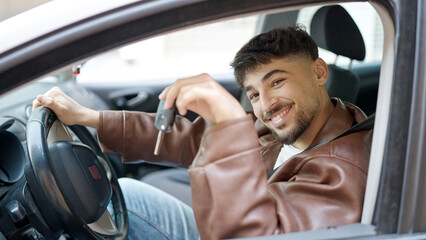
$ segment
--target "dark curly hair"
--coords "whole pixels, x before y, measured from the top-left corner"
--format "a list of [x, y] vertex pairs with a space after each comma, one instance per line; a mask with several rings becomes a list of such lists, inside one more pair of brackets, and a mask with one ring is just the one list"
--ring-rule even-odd
[[272, 59], [281, 58], [291, 56], [300, 56], [309, 58], [313, 60], [318, 59], [318, 47], [315, 42], [305, 30], [304, 27], [296, 25], [296, 26], [274, 29], [254, 37], [238, 51], [231, 65], [234, 69], [234, 74], [238, 85], [243, 89], [244, 78], [247, 73], [256, 69], [259, 65], [270, 63]]

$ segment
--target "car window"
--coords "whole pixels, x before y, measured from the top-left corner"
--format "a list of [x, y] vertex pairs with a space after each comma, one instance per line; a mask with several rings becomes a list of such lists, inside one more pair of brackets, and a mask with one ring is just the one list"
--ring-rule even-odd
[[[375, 10], [370, 4], [364, 3], [346, 3], [344, 4], [340, 4], [352, 17], [357, 25], [364, 39], [366, 50], [366, 56], [362, 63], [380, 62], [382, 58], [384, 36], [383, 31], [383, 27], [379, 16]], [[321, 7], [319, 5], [314, 7], [307, 7], [300, 10], [297, 21], [305, 25], [308, 31], [308, 33], [311, 20], [316, 11]], [[335, 63], [336, 58], [335, 54], [324, 49], [320, 48], [319, 54], [328, 64]], [[345, 57], [338, 57], [336, 64], [339, 65], [345, 65], [349, 64], [349, 59]], [[354, 64], [358, 64], [362, 62], [354, 60]]]
[[205, 72], [215, 76], [233, 74], [229, 65], [235, 54], [245, 42], [255, 35], [256, 25], [259, 16], [257, 15], [208, 24], [155, 37], [126, 46], [94, 58], [86, 62], [82, 68], [82, 72], [77, 81], [84, 83], [95, 83], [101, 80], [104, 82], [111, 82], [116, 81], [118, 77], [123, 82], [135, 82], [164, 79], [184, 77], [199, 74]]
[[[77, 78], [79, 83], [88, 84], [95, 84], [100, 81], [112, 83], [118, 79], [122, 82], [131, 83], [137, 83], [155, 80], [163, 80], [167, 82], [171, 82], [178, 78], [191, 76], [205, 72], [215, 77], [232, 76], [232, 70], [229, 65], [235, 54], [243, 44], [256, 34], [256, 28], [260, 15], [245, 17], [218, 22], [178, 31], [134, 43], [88, 60], [82, 69], [82, 74]], [[366, 47], [366, 58], [362, 63], [377, 62], [381, 61], [383, 45], [383, 29], [378, 14], [370, 4], [362, 3], [348, 3], [342, 5], [351, 15], [362, 33]], [[308, 32], [311, 19], [320, 6], [302, 8], [298, 15], [297, 22], [306, 26]], [[350, 60], [344, 57], [338, 57], [336, 63], [336, 55], [320, 48], [320, 57], [324, 58], [327, 63], [334, 63], [348, 67]], [[354, 65], [361, 62], [354, 60]]]

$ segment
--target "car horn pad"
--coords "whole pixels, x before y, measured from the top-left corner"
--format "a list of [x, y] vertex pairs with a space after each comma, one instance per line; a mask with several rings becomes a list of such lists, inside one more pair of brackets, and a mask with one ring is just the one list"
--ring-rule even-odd
[[[90, 139], [88, 145], [74, 141], [64, 124], [59, 121], [54, 113], [48, 108], [40, 107], [33, 110], [27, 125], [27, 142], [29, 157], [29, 163], [24, 171], [30, 189], [38, 206], [53, 230], [63, 229], [74, 238], [83, 239], [103, 239], [107, 238], [126, 239], [128, 228], [128, 218], [123, 196], [116, 176], [111, 166], [102, 153], [97, 143], [86, 128], [79, 126], [74, 131], [84, 139]], [[107, 210], [108, 203], [112, 200], [115, 218], [115, 223]]]

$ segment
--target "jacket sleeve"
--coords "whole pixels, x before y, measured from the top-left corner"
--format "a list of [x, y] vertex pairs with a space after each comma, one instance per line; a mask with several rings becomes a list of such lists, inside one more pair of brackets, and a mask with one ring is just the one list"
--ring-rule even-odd
[[201, 142], [200, 150], [189, 171], [192, 188], [192, 203], [199, 231], [202, 239], [221, 239], [268, 235], [306, 230], [312, 230], [351, 223], [359, 221], [363, 198], [366, 175], [366, 170], [352, 164], [343, 159], [330, 160], [330, 154], [326, 153], [317, 155], [311, 158], [302, 156], [299, 160], [290, 162], [295, 165], [287, 168], [291, 172], [275, 174], [280, 177], [268, 182], [263, 164], [252, 120], [247, 117], [222, 124], [213, 126], [207, 130]]
[[208, 123], [199, 117], [193, 123], [181, 116], [177, 116], [173, 126], [172, 133], [164, 135], [162, 146], [159, 156], [154, 155], [154, 148], [158, 134], [158, 130], [154, 127], [155, 119], [155, 114], [139, 112], [121, 111], [100, 111], [98, 135], [103, 150], [107, 152], [116, 152], [121, 154], [123, 162], [128, 162], [138, 160], [142, 160], [158, 162], [171, 162], [184, 167], [188, 167], [191, 163], [198, 151], [200, 140]]

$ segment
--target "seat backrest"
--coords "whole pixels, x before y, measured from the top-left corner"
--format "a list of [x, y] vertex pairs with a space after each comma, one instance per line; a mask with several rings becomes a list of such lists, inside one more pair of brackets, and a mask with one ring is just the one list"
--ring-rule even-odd
[[[348, 59], [364, 60], [365, 56], [365, 45], [361, 34], [357, 26], [351, 17], [345, 9], [338, 5], [333, 5], [331, 6], [325, 6], [319, 9], [314, 15], [311, 22], [310, 31], [312, 37], [320, 47], [334, 53], [339, 56], [344, 56], [350, 58]], [[329, 69], [329, 76], [326, 87], [330, 97], [337, 97], [349, 102], [355, 103], [359, 89], [359, 79], [357, 75], [350, 71], [350, 69], [346, 70], [335, 65], [328, 65]]]

